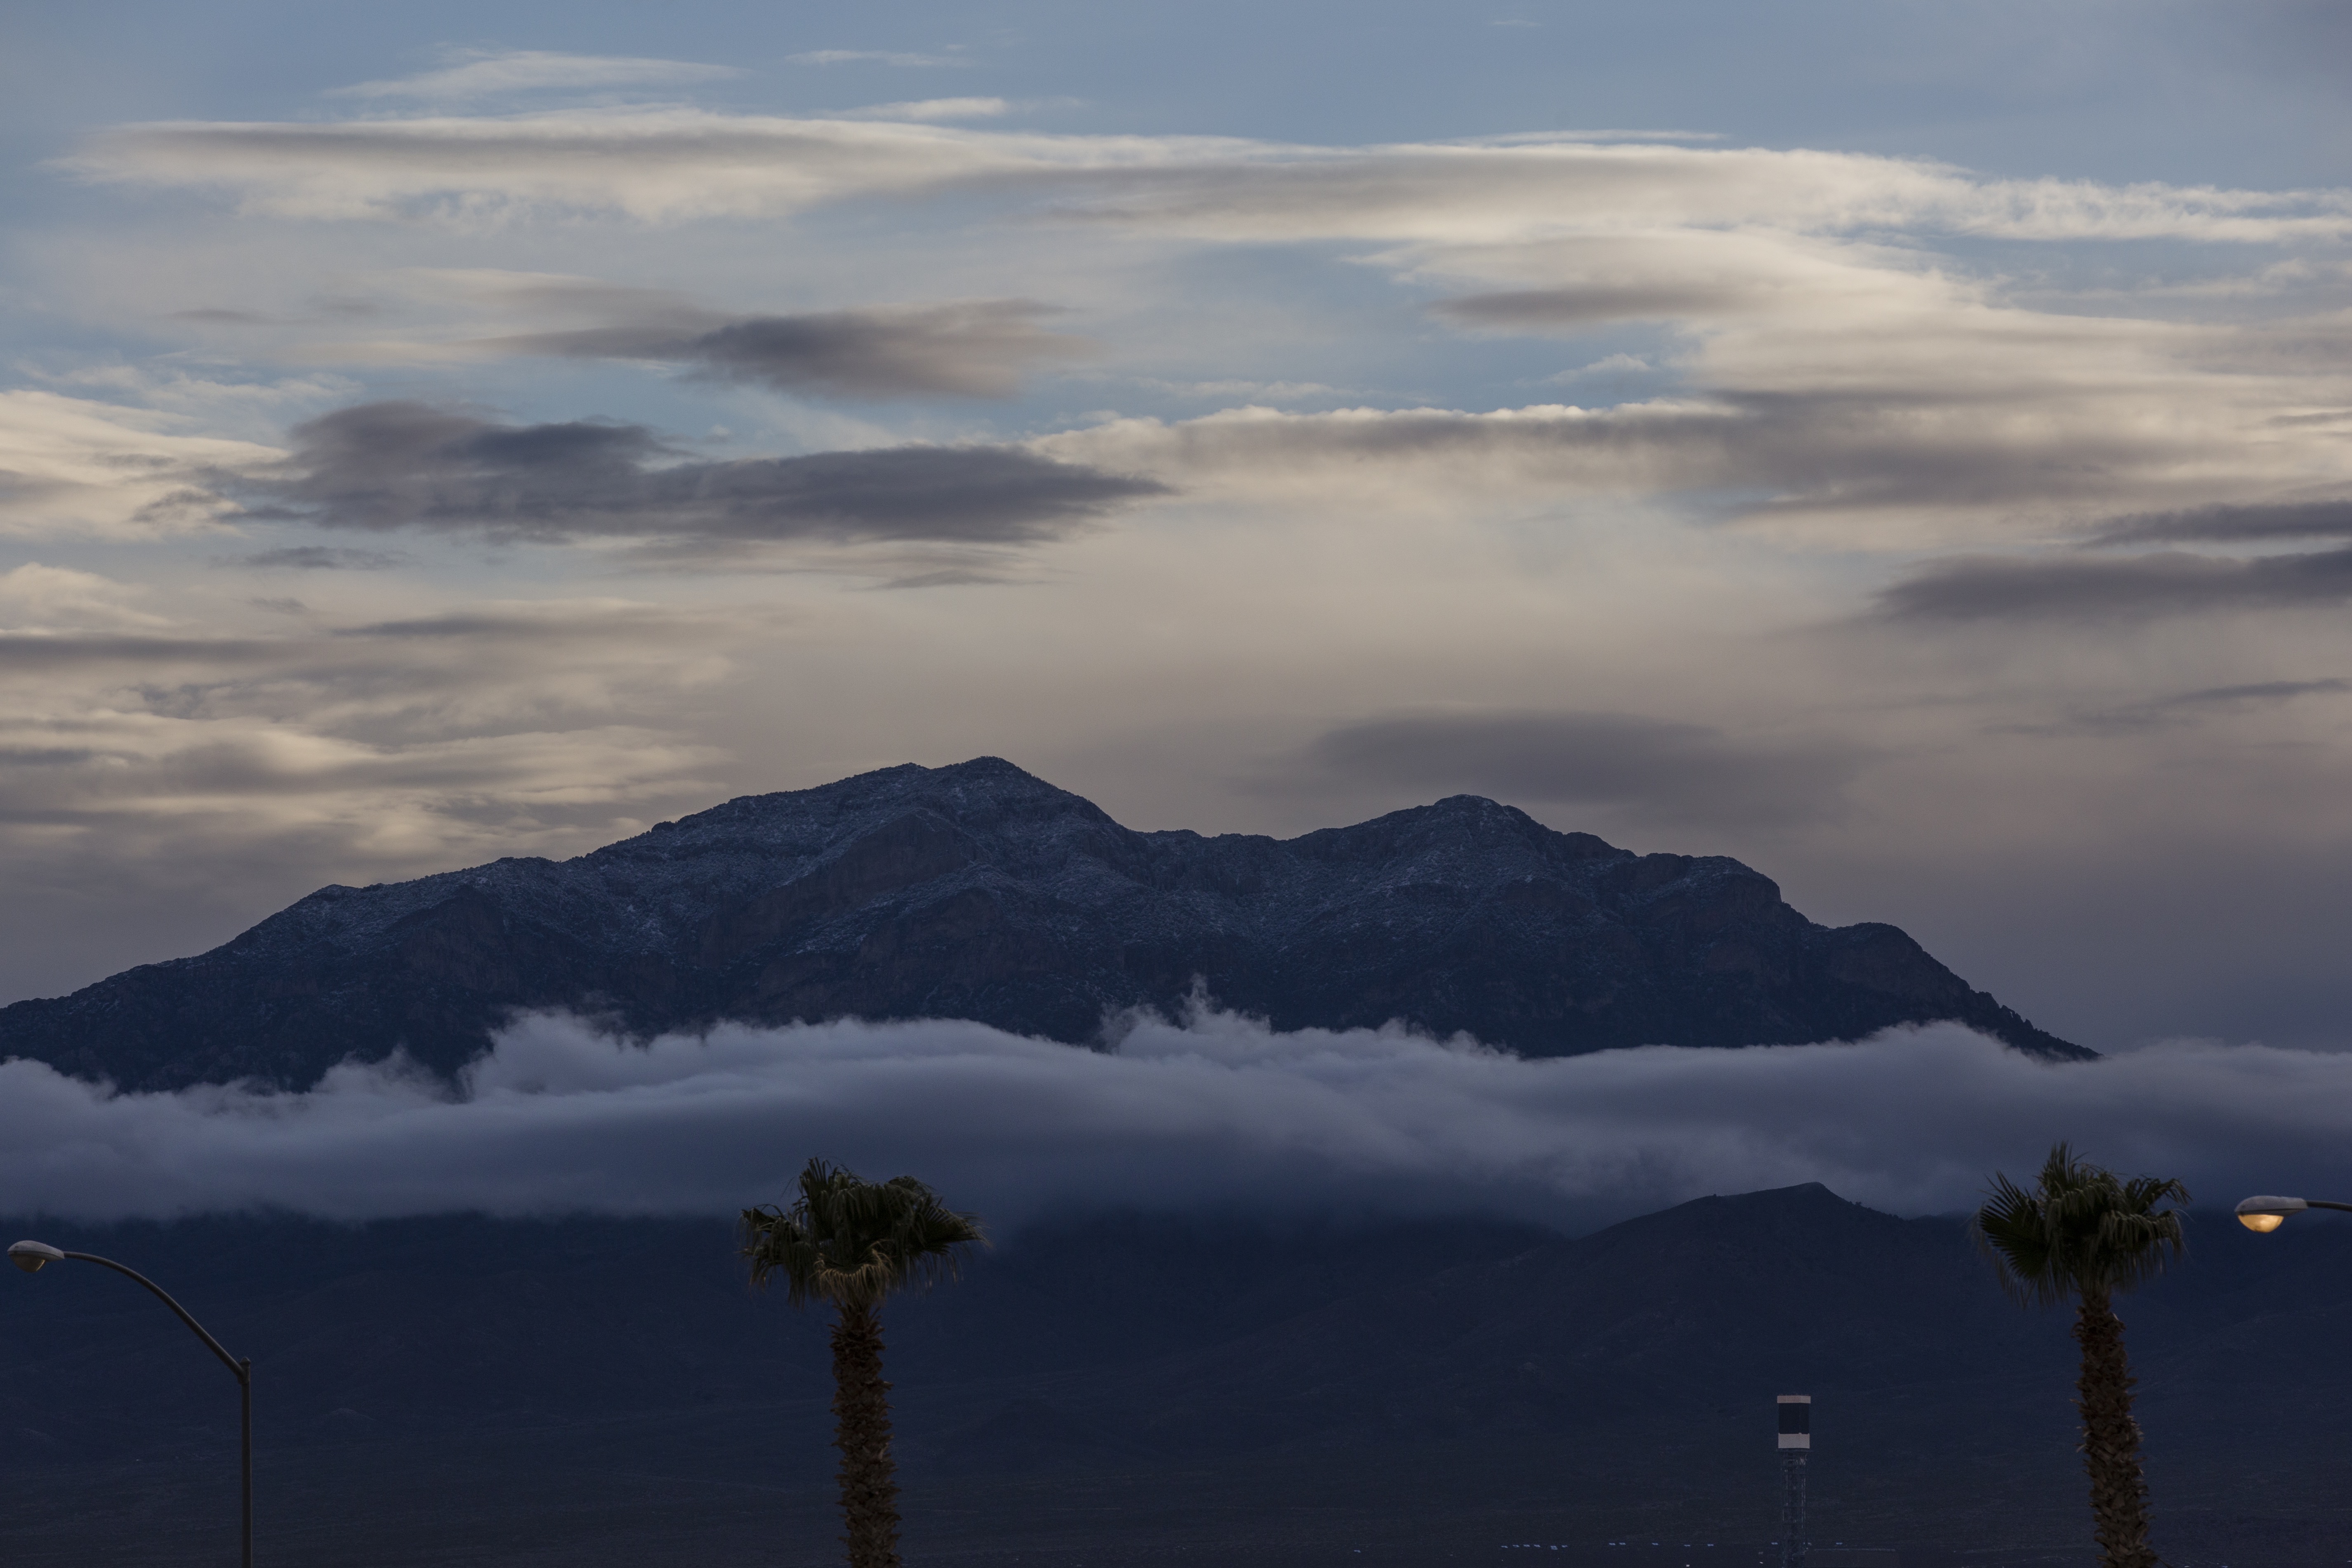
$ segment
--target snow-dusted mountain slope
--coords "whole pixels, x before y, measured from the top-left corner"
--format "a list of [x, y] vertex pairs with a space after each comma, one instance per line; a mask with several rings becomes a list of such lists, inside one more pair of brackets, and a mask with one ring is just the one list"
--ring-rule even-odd
[[992, 757], [943, 768], [894, 767], [810, 790], [743, 797], [565, 862], [518, 858], [396, 885], [323, 888], [210, 953], [130, 970], [71, 994], [0, 1008], [0, 1051], [142, 1089], [249, 1078], [303, 1087], [342, 1058], [378, 1059], [398, 1048], [450, 1073], [486, 1047], [491, 1028], [516, 1008], [565, 1006], [597, 1012], [635, 1033], [696, 1027], [714, 1021], [958, 1016], [1079, 1044], [1099, 1037], [1107, 1016], [1139, 1005], [1175, 1008], [1199, 980], [1217, 1001], [1288, 1027], [1374, 1026], [1393, 1019], [1540, 1056], [1650, 1043], [1729, 1047], [1855, 1037], [1895, 1024], [1958, 1019], [2044, 1058], [2087, 1057], [1967, 984], [1893, 925], [1816, 926], [1784, 903], [1774, 882], [1731, 858], [1631, 854], [1483, 798], [1464, 796], [1293, 839], [1128, 830], [1091, 804]]

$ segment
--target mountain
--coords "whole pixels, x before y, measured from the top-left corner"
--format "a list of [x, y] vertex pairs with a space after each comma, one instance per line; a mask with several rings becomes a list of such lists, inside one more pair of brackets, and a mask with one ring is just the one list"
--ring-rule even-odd
[[[1017, 1234], [954, 1282], [884, 1312], [912, 1563], [1010, 1568], [1330, 1564], [1461, 1568], [1512, 1542], [1559, 1542], [1621, 1568], [1755, 1568], [1755, 1560], [1609, 1556], [1610, 1540], [1762, 1544], [1776, 1533], [1775, 1394], [1813, 1394], [1812, 1510], [1817, 1542], [1974, 1553], [1978, 1568], [2092, 1558], [2074, 1409], [2070, 1315], [2007, 1302], [1957, 1218], [1895, 1218], [1812, 1185], [1699, 1200], [1580, 1237], [1474, 1216], [1374, 1222], [1250, 1214], [1076, 1215]], [[255, 1369], [261, 1558], [279, 1568], [407, 1563], [604, 1564], [835, 1562], [826, 1315], [750, 1292], [723, 1220], [431, 1217], [349, 1226], [278, 1216], [13, 1229], [148, 1271]], [[2352, 1225], [2311, 1216], [2264, 1238], [2216, 1214], [2194, 1216], [2188, 1261], [2119, 1303], [2139, 1381], [2158, 1545], [2173, 1563], [2271, 1568], [2352, 1558], [2352, 1530], [2337, 1503], [2352, 1366]], [[13, 1564], [215, 1563], [235, 1549], [236, 1385], [156, 1301], [102, 1269], [72, 1264], [0, 1282], [0, 1550]]]
[[1091, 804], [992, 757], [939, 769], [897, 766], [804, 791], [742, 797], [564, 862], [521, 857], [399, 884], [323, 888], [207, 954], [134, 968], [71, 994], [0, 1008], [0, 1051], [138, 1089], [247, 1079], [303, 1088], [341, 1059], [378, 1060], [399, 1049], [445, 1075], [487, 1049], [492, 1029], [517, 1009], [572, 1007], [641, 1036], [717, 1022], [954, 1016], [1077, 1044], [1100, 1037], [1107, 1016], [1141, 1005], [1173, 1011], [1195, 987], [1283, 1028], [1375, 1026], [1392, 1019], [1542, 1057], [1651, 1043], [1723, 1047], [1855, 1038], [1895, 1025], [1955, 1019], [2044, 1058], [2090, 1057], [1970, 987], [1893, 925], [1817, 926], [1786, 905], [1773, 881], [1729, 858], [1632, 853], [1479, 797], [1461, 796], [1293, 839], [1128, 830]]

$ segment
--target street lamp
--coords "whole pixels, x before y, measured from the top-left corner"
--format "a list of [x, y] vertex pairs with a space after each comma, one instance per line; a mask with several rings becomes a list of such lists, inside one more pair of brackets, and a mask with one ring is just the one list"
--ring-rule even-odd
[[66, 1251], [38, 1241], [21, 1240], [7, 1248], [8, 1259], [28, 1274], [37, 1273], [49, 1262], [69, 1259], [92, 1262], [130, 1278], [154, 1294], [195, 1334], [236, 1377], [241, 1390], [242, 1472], [241, 1521], [243, 1568], [252, 1568], [253, 1558], [251, 1361], [234, 1357], [167, 1292], [136, 1270], [104, 1258], [87, 1253]]
[[2277, 1230], [2291, 1215], [2313, 1208], [2352, 1212], [2352, 1204], [2306, 1199], [2292, 1196], [2259, 1195], [2244, 1199], [2235, 1206], [2240, 1224], [2255, 1232], [2267, 1233]]

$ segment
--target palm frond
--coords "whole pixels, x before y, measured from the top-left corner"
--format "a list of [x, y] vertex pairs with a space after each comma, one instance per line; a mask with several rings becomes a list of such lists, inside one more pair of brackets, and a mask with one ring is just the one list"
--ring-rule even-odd
[[793, 1306], [817, 1299], [845, 1306], [873, 1306], [900, 1289], [923, 1287], [959, 1274], [963, 1251], [987, 1240], [978, 1217], [949, 1209], [932, 1189], [910, 1176], [873, 1184], [822, 1159], [812, 1159], [800, 1175], [798, 1199], [788, 1208], [764, 1206], [742, 1211], [741, 1254], [749, 1260], [753, 1284], [762, 1286], [782, 1274]]
[[2023, 1188], [1997, 1173], [1969, 1228], [2006, 1291], [2023, 1304], [2053, 1306], [2078, 1297], [2102, 1297], [2136, 1288], [2160, 1274], [2168, 1262], [2186, 1250], [2179, 1210], [2158, 1208], [2159, 1204], [2189, 1202], [2188, 1190], [2176, 1179], [2142, 1176], [2126, 1179], [2076, 1156], [2065, 1142], [2055, 1144], [2032, 1189]]
[[2036, 1195], [2021, 1188], [2003, 1174], [1995, 1173], [1989, 1201], [1978, 1211], [1969, 1226], [1975, 1242], [1994, 1266], [1996, 1276], [2005, 1292], [2023, 1305], [2050, 1306], [2064, 1300], [2069, 1292], [2054, 1262], [2051, 1235]]

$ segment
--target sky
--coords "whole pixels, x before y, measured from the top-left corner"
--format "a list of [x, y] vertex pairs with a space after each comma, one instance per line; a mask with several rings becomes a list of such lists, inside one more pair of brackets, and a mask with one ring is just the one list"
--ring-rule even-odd
[[2352, 12], [2328, 0], [1660, 0], [1654, 4], [803, 4], [0, 5], [0, 999], [61, 994], [122, 968], [206, 949], [320, 884], [385, 881], [519, 854], [568, 856], [739, 795], [805, 787], [878, 766], [1002, 755], [1139, 827], [1294, 834], [1470, 791], [1634, 849], [1737, 855], [1820, 921], [1888, 921], [2046, 1029], [2108, 1052], [2188, 1039], [2326, 1050], [2346, 1043], [2352, 914]]

